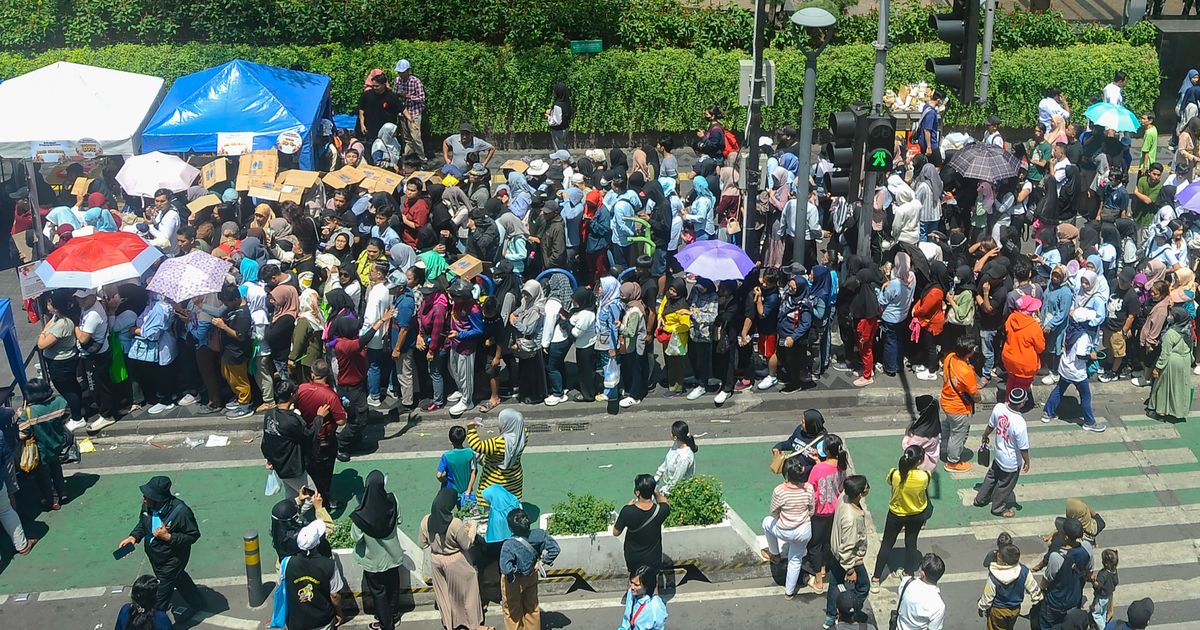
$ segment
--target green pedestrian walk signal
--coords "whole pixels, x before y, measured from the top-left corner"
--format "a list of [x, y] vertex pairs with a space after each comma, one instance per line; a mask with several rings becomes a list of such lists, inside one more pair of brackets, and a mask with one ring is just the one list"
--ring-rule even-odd
[[893, 154], [896, 144], [896, 122], [891, 116], [870, 116], [867, 122], [865, 154], [865, 170], [869, 172], [889, 172], [893, 166]]

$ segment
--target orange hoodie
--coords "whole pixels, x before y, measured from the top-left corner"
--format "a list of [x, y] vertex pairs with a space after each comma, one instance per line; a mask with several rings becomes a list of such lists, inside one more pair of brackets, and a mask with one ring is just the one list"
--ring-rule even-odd
[[1045, 339], [1039, 321], [1031, 315], [1014, 310], [1009, 316], [1005, 324], [1006, 337], [1003, 344], [1002, 359], [1004, 367], [1011, 375], [1021, 378], [1033, 378], [1040, 368], [1040, 355], [1045, 349]]

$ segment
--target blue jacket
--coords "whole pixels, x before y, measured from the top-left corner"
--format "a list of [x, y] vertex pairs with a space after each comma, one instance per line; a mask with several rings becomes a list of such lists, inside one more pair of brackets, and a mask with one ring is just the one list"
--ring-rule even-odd
[[612, 213], [604, 204], [597, 208], [595, 215], [589, 225], [588, 236], [586, 246], [586, 252], [591, 253], [599, 251], [606, 251], [611, 243], [611, 229]]
[[1066, 330], [1073, 296], [1070, 286], [1065, 283], [1059, 287], [1050, 289], [1044, 293], [1044, 301], [1041, 316], [1042, 325], [1046, 338], [1046, 347], [1053, 355], [1061, 354], [1063, 349], [1064, 334]]
[[786, 300], [785, 307], [780, 307], [777, 331], [780, 345], [783, 346], [783, 340], [790, 337], [797, 343], [806, 336], [813, 326], [812, 300], [804, 299], [793, 309], [786, 309]]
[[559, 546], [553, 538], [541, 529], [535, 529], [530, 532], [528, 537], [524, 539], [517, 536], [505, 540], [501, 548], [499, 563], [500, 572], [511, 582], [520, 576], [528, 575], [536, 568], [536, 563], [540, 560], [547, 565], [552, 565], [559, 554]]
[[876, 291], [880, 306], [884, 308], [881, 317], [884, 322], [895, 324], [905, 321], [912, 306], [914, 294], [914, 287], [904, 285], [899, 279], [893, 279]]

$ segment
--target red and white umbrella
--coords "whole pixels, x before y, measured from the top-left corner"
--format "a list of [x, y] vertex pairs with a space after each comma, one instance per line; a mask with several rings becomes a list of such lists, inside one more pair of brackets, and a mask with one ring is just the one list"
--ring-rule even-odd
[[139, 277], [164, 255], [159, 249], [150, 245], [138, 236], [127, 232], [101, 232], [95, 234], [71, 239], [68, 243], [50, 253], [38, 266], [35, 271], [47, 288], [75, 288], [94, 289], [116, 282]]

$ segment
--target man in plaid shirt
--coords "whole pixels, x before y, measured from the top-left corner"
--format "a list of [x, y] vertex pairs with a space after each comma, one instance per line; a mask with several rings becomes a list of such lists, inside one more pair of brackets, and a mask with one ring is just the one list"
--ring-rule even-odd
[[412, 74], [410, 61], [402, 59], [396, 63], [395, 70], [397, 74], [393, 86], [393, 90], [402, 101], [403, 122], [400, 126], [404, 142], [404, 155], [414, 154], [423, 160], [425, 156], [421, 132], [422, 117], [426, 106], [426, 97], [422, 82]]

